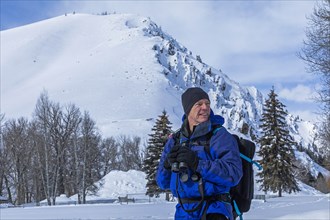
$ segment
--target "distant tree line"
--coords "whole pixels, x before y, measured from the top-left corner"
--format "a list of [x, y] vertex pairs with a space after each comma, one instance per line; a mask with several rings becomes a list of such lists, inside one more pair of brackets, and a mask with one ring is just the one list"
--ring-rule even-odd
[[[142, 170], [147, 174], [146, 195], [158, 197], [163, 191], [156, 184], [156, 172], [164, 146], [169, 136], [173, 131], [165, 109], [159, 117], [151, 130], [145, 152], [141, 152], [141, 138], [124, 136], [103, 138], [98, 130], [95, 122], [87, 112], [81, 113], [78, 107], [73, 104], [63, 106], [49, 99], [47, 93], [43, 92], [38, 99], [31, 122], [24, 118], [14, 119], [4, 121], [4, 116], [0, 117], [1, 122], [0, 173], [0, 195], [6, 195], [11, 203], [18, 204], [37, 202], [46, 199], [49, 205], [54, 205], [56, 196], [63, 194], [70, 196], [77, 194], [79, 203], [86, 203], [86, 194], [96, 194], [100, 185], [94, 184], [112, 170], [121, 170], [126, 171], [130, 169]], [[315, 181], [325, 179], [321, 176], [315, 179], [307, 169], [300, 169], [293, 152], [294, 147], [299, 148], [289, 133], [289, 128], [285, 118], [287, 114], [285, 107], [277, 98], [277, 93], [272, 89], [265, 103], [260, 126], [261, 134], [255, 141], [259, 144], [260, 148], [258, 153], [263, 169], [258, 175], [262, 190], [266, 192], [278, 192], [280, 197], [284, 191], [289, 193], [298, 191], [297, 178], [308, 184], [319, 185]], [[299, 172], [304, 173], [304, 180]]]
[[73, 104], [63, 106], [49, 99], [47, 92], [43, 92], [38, 99], [31, 121], [23, 118], [5, 120], [3, 114], [1, 118], [0, 173], [0, 195], [6, 195], [9, 201], [16, 205], [32, 202], [38, 202], [46, 199], [49, 205], [54, 205], [56, 196], [63, 194], [70, 196], [77, 194], [79, 203], [85, 203], [87, 193], [92, 194], [97, 192], [98, 187], [95, 183], [112, 170], [121, 170], [126, 171], [131, 169], [140, 170], [144, 156], [140, 150], [141, 138], [124, 136], [103, 138], [98, 130], [95, 122], [88, 112], [81, 113], [80, 109]]

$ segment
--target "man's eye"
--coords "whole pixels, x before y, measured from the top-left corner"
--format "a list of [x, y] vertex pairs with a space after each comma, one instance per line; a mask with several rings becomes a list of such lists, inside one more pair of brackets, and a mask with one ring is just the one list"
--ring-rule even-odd
[[200, 102], [202, 103], [196, 103], [197, 106], [202, 106], [204, 104], [208, 106], [211, 104], [208, 102], [204, 102], [206, 103]]

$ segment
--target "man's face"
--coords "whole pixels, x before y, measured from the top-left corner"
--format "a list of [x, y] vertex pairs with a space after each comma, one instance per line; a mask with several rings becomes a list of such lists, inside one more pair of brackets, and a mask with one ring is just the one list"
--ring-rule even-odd
[[210, 101], [207, 99], [202, 99], [200, 100], [194, 104], [188, 116], [188, 121], [190, 126], [198, 125], [199, 124], [208, 120], [210, 115]]

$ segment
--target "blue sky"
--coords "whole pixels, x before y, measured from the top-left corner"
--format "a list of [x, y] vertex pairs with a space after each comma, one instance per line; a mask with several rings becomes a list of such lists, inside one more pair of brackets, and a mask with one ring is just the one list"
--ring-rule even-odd
[[279, 94], [279, 98], [287, 107], [290, 113], [300, 115], [302, 119], [317, 121], [317, 105], [312, 101], [312, 97], [316, 95], [314, 91], [319, 86], [319, 82], [315, 75], [305, 71], [306, 65], [296, 55], [302, 47], [308, 22], [306, 17], [311, 14], [316, 1], [199, 1], [108, 1], [104, 0], [90, 1], [59, 1], [41, 0], [37, 1], [25, 0], [18, 1], [14, 0], [1, 0], [1, 30], [8, 29], [72, 12], [81, 13], [100, 13], [105, 11], [109, 12], [138, 14], [149, 17], [171, 35], [195, 54], [200, 55], [204, 62], [216, 68], [220, 69], [232, 79], [245, 86], [256, 86], [266, 97], [272, 87], [275, 86], [275, 91]]

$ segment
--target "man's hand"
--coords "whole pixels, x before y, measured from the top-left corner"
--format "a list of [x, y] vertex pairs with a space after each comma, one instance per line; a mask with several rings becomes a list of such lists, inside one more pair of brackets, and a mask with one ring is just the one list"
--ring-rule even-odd
[[194, 171], [196, 170], [199, 162], [199, 160], [196, 152], [193, 151], [189, 148], [185, 146], [184, 147], [180, 147], [177, 153], [177, 157], [176, 158], [178, 162], [185, 162], [188, 166], [190, 168]]
[[167, 155], [166, 159], [164, 163], [164, 168], [169, 170], [174, 162], [177, 162], [177, 157], [180, 146], [181, 145], [176, 145], [174, 146], [173, 146], [169, 153]]

